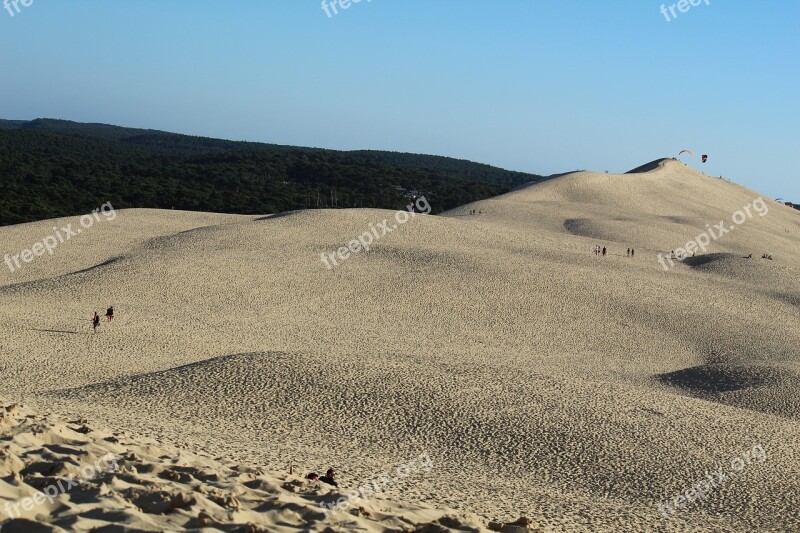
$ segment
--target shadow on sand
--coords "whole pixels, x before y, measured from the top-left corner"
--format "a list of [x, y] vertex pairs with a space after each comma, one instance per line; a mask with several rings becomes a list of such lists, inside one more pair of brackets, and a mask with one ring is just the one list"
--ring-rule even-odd
[[779, 370], [767, 367], [733, 366], [721, 364], [706, 364], [655, 376], [658, 380], [667, 385], [685, 390], [695, 395], [703, 396], [775, 385], [779, 383], [781, 378]]
[[281, 212], [264, 216], [259, 218], [257, 218], [253, 221], [259, 222], [258, 221], [270, 220], [284, 217], [292, 214], [296, 212], [294, 211], [283, 211], [285, 212]]

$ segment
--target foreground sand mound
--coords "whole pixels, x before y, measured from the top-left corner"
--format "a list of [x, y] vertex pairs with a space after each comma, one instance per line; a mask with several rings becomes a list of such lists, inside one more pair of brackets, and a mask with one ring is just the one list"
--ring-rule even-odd
[[476, 532], [493, 530], [511, 532], [535, 531], [525, 519], [510, 527], [500, 523], [490, 524], [478, 516], [389, 501], [379, 494], [373, 494], [367, 499], [354, 499], [346, 506], [326, 513], [321, 504], [336, 504], [343, 495], [336, 489], [318, 481], [310, 481], [296, 475], [281, 475], [197, 455], [172, 447], [160, 447], [122, 435], [88, 427], [83, 419], [69, 422], [52, 417], [33, 414], [16, 406], [5, 407], [0, 403], [0, 532], [131, 531], [167, 531], [192, 530], [257, 532], [290, 531], [439, 532], [453, 531]]

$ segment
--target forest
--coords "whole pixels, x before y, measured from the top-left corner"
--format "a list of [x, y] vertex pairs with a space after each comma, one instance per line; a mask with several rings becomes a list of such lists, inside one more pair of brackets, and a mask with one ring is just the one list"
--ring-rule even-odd
[[437, 156], [375, 151], [341, 151], [205, 138], [157, 131], [47, 119], [28, 121], [0, 120], [0, 226], [86, 213], [108, 201], [116, 208], [156, 208], [244, 214], [265, 214], [300, 209], [364, 207], [402, 209], [412, 196], [426, 196], [435, 214], [477, 200], [503, 194], [523, 184], [543, 180], [542, 176], [510, 171], [478, 163]]

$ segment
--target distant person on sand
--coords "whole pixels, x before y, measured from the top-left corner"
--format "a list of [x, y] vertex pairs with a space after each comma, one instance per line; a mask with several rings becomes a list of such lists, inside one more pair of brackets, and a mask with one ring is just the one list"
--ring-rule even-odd
[[626, 252], [626, 256], [630, 257], [630, 254], [631, 250], [629, 247]]
[[603, 247], [602, 250], [602, 255], [605, 257], [607, 255], [607, 251], [606, 247]]
[[313, 472], [310, 472], [306, 477], [306, 479], [310, 480], [315, 481], [319, 480], [319, 475]]
[[96, 333], [96, 331], [100, 323], [100, 318], [99, 314], [95, 311], [94, 316], [92, 320], [93, 326], [93, 332]]
[[110, 322], [113, 320], [114, 316], [114, 310], [113, 306], [112, 306], [108, 308], [105, 316], [106, 316], [108, 322]]
[[632, 247], [631, 250], [631, 257], [634, 257], [635, 251]]
[[325, 483], [333, 486], [338, 487], [338, 482], [335, 480], [336, 476], [336, 472], [331, 468], [329, 468], [325, 476], [320, 477], [319, 480]]

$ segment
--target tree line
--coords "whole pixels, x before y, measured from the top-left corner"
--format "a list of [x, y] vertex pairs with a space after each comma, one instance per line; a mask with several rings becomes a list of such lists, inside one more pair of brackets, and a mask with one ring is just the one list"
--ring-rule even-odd
[[106, 201], [118, 208], [152, 208], [247, 214], [263, 214], [298, 209], [370, 207], [402, 210], [412, 196], [425, 195], [435, 213], [501, 194], [523, 184], [544, 179], [537, 175], [510, 171], [476, 163], [444, 157], [376, 151], [347, 152], [205, 138], [154, 131], [44, 119], [29, 121], [0, 121], [0, 226], [85, 213]]

